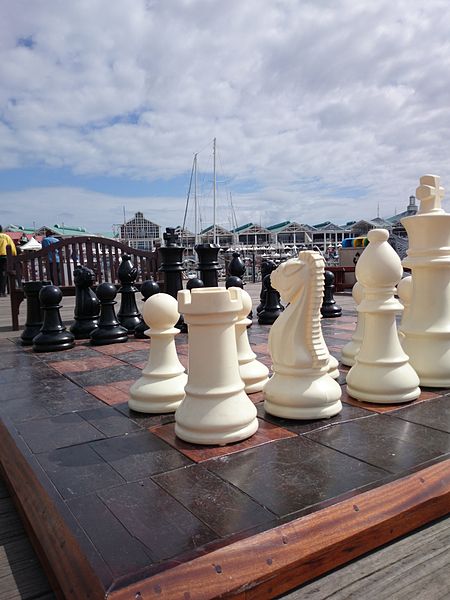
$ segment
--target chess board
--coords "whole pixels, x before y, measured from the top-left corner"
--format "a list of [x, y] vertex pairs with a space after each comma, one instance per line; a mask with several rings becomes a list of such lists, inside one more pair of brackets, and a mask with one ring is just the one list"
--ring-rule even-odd
[[[447, 513], [450, 505], [450, 390], [424, 389], [419, 399], [406, 405], [380, 405], [357, 402], [346, 395], [345, 370], [342, 366], [343, 411], [329, 420], [293, 421], [274, 418], [264, 412], [261, 393], [250, 395], [257, 408], [260, 426], [253, 438], [226, 446], [198, 446], [182, 442], [174, 436], [174, 415], [144, 415], [128, 410], [128, 388], [137, 379], [148, 355], [150, 341], [131, 340], [127, 343], [94, 347], [83, 341], [66, 352], [36, 354], [12, 340], [1, 340], [0, 457], [2, 468], [37, 551], [55, 587], [66, 598], [178, 598], [185, 600], [221, 597], [271, 598]], [[349, 340], [355, 325], [355, 312], [347, 308], [340, 319], [323, 320], [324, 337], [332, 354], [339, 358], [340, 348]], [[254, 323], [248, 335], [258, 358], [270, 367], [267, 345], [268, 328]], [[188, 354], [187, 335], [177, 336], [179, 359], [187, 366]]]

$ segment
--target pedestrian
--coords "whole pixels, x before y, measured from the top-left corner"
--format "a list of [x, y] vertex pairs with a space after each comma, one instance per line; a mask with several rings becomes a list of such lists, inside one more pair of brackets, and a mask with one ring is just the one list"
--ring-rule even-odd
[[10, 245], [13, 256], [17, 255], [16, 248], [14, 243], [10, 236], [3, 232], [2, 226], [0, 224], [0, 296], [5, 298], [6, 294], [6, 290], [7, 272], [6, 266], [7, 260], [7, 253], [6, 249]]
[[[48, 253], [49, 268], [50, 274], [50, 278], [55, 285], [60, 285], [60, 275], [59, 268], [60, 258], [58, 249], [53, 250], [55, 251], [49, 250]], [[45, 232], [45, 236], [42, 240], [41, 243], [43, 249], [47, 248], [54, 244], [58, 243], [60, 240], [52, 235], [52, 231], [46, 228]], [[57, 280], [53, 282], [53, 261], [55, 259]]]

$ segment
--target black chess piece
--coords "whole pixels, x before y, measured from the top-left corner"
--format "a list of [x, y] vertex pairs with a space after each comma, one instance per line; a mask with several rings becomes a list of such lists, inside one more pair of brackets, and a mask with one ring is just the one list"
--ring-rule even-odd
[[138, 274], [138, 269], [132, 264], [130, 255], [122, 254], [121, 261], [118, 271], [118, 278], [121, 284], [118, 293], [121, 294], [121, 302], [119, 310], [117, 314], [117, 318], [122, 326], [126, 328], [129, 333], [133, 333], [136, 327], [142, 322], [142, 318], [136, 304], [136, 294], [138, 290], [134, 284]]
[[23, 289], [27, 304], [27, 311], [25, 327], [20, 337], [22, 345], [27, 346], [32, 345], [33, 339], [40, 331], [43, 324], [43, 311], [42, 311], [39, 299], [39, 293], [42, 288], [47, 285], [51, 285], [51, 281], [29, 281], [23, 283]]
[[[152, 279], [144, 281], [142, 284], [140, 291], [142, 295], [142, 300], [145, 302], [149, 298], [154, 295], [159, 293], [160, 291], [159, 285]], [[147, 339], [148, 337], [144, 332], [148, 330], [148, 326], [143, 319], [140, 324], [135, 327], [134, 334], [135, 338], [140, 339]]]
[[280, 295], [278, 291], [272, 287], [270, 279], [271, 276], [269, 272], [264, 278], [263, 282], [265, 289], [265, 304], [263, 310], [258, 315], [258, 324], [270, 325], [274, 323], [284, 309], [283, 308], [280, 302]]
[[[164, 277], [164, 292], [171, 295], [176, 299], [179, 290], [183, 289], [182, 274], [185, 269], [183, 265], [183, 252], [186, 249], [178, 245], [178, 236], [173, 228], [167, 228], [163, 236], [166, 246], [158, 248], [161, 264], [159, 271], [163, 273]], [[184, 322], [182, 315], [180, 315], [180, 319], [175, 326], [183, 332], [187, 332], [187, 327]]]
[[74, 270], [74, 275], [75, 291], [76, 297], [74, 314], [75, 322], [71, 325], [70, 330], [77, 339], [89, 339], [91, 331], [98, 326], [98, 320], [100, 312], [100, 302], [92, 288], [95, 280], [95, 274], [93, 270], [79, 264]]
[[261, 264], [261, 280], [262, 282], [260, 296], [260, 302], [256, 309], [257, 315], [264, 309], [266, 298], [266, 290], [264, 282], [266, 275], [270, 274], [274, 269], [275, 271], [276, 266], [275, 262], [270, 260], [263, 260]]
[[39, 299], [44, 315], [43, 324], [41, 330], [33, 339], [33, 350], [37, 352], [48, 352], [66, 350], [74, 347], [75, 343], [73, 334], [67, 331], [61, 320], [60, 311], [61, 305], [59, 304], [62, 298], [62, 293], [59, 287], [52, 285], [46, 285], [39, 291]]
[[205, 287], [205, 286], [202, 280], [196, 277], [193, 277], [188, 280], [186, 287], [186, 289], [191, 290], [195, 288], [201, 288]]
[[94, 345], [102, 345], [125, 342], [128, 340], [127, 329], [120, 324], [116, 317], [114, 306], [116, 303], [114, 299], [117, 293], [115, 284], [105, 282], [99, 285], [96, 290], [97, 296], [101, 303], [100, 316], [98, 326], [91, 333], [91, 343]]
[[231, 275], [229, 276], [228, 276], [226, 281], [225, 286], [227, 289], [231, 287], [238, 287], [242, 289], [243, 289], [244, 285], [244, 284], [241, 278], [237, 276]]
[[213, 244], [205, 244], [197, 244], [194, 248], [198, 257], [198, 265], [197, 267], [200, 273], [200, 278], [206, 287], [218, 287], [218, 271], [221, 269], [218, 261], [218, 254], [220, 250], [220, 246]]
[[335, 290], [334, 282], [335, 278], [333, 273], [331, 271], [325, 270], [324, 277], [325, 280], [324, 285], [324, 294], [323, 301], [321, 309], [321, 313], [324, 318], [334, 318], [342, 316], [342, 310], [341, 306], [337, 305], [334, 299], [334, 288]]
[[[232, 259], [228, 266], [228, 277], [226, 281], [226, 288], [233, 287], [238, 287], [243, 288], [243, 277], [245, 273], [246, 269], [245, 265], [240, 256], [240, 252], [232, 252]], [[238, 279], [240, 282], [239, 284]]]

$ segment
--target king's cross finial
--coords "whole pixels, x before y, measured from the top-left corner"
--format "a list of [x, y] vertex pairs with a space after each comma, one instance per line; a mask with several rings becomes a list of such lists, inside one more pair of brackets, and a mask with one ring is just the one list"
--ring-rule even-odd
[[441, 202], [444, 196], [445, 190], [440, 184], [440, 176], [434, 175], [425, 175], [420, 178], [420, 185], [416, 190], [416, 196], [420, 201], [420, 208], [418, 212], [419, 214], [430, 213], [440, 213], [444, 212], [441, 206]]

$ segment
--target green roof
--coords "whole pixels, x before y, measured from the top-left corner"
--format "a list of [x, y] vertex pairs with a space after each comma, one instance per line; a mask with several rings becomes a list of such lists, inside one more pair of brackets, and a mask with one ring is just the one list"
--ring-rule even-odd
[[285, 221], [283, 222], [269, 226], [265, 229], [269, 229], [267, 230], [272, 231], [276, 229], [280, 229], [285, 227], [290, 224], [291, 224], [291, 221]]
[[232, 230], [234, 233], [238, 233], [253, 226], [255, 224], [251, 223], [246, 223], [248, 224], [243, 225]]

